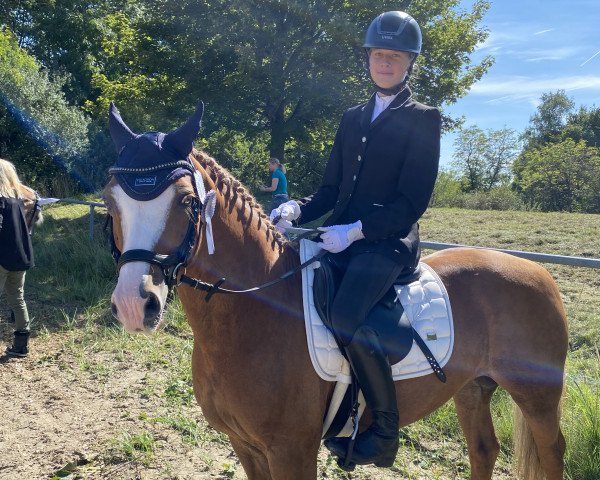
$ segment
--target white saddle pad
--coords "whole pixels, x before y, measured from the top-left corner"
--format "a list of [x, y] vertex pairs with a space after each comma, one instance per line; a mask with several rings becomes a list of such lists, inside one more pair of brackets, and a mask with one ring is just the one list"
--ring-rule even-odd
[[[453, 347], [454, 333], [451, 309], [447, 291], [438, 276], [428, 265], [420, 263], [422, 273], [420, 279], [412, 283], [396, 287], [399, 299], [411, 324], [424, 340], [441, 367], [447, 363], [452, 353]], [[351, 381], [349, 364], [341, 354], [333, 336], [323, 323], [314, 305], [313, 292], [314, 269], [320, 267], [320, 263], [316, 262], [302, 270], [303, 299], [305, 320], [309, 352], [314, 367], [318, 375], [325, 380], [349, 384]], [[418, 345], [414, 342], [408, 356], [391, 367], [394, 380], [413, 378], [434, 373]], [[302, 239], [300, 243], [300, 257], [302, 263], [314, 256], [320, 249], [318, 242]]]

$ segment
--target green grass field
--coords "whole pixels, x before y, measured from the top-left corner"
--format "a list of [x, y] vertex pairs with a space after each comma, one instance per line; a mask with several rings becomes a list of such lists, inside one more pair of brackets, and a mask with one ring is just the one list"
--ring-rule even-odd
[[[116, 280], [115, 268], [102, 232], [101, 218], [97, 219], [94, 241], [88, 239], [88, 207], [58, 205], [45, 209], [46, 222], [34, 235], [37, 267], [28, 274], [27, 297], [39, 308], [34, 314], [34, 328], [37, 333], [36, 345], [62, 349], [61, 361], [49, 354], [42, 360], [54, 365], [62, 361], [84, 378], [107, 382], [121, 375], [125, 364], [135, 364], [151, 373], [139, 392], [140, 398], [161, 400], [160, 412], [146, 412], [137, 419], [148, 429], [136, 432], [116, 432], [113, 439], [101, 446], [102, 454], [95, 462], [133, 464], [141, 472], [158, 459], [162, 445], [150, 433], [158, 424], [175, 432], [192, 455], [200, 457], [216, 476], [197, 478], [245, 478], [235, 458], [224, 461], [211, 458], [210, 447], [227, 448], [227, 438], [214, 431], [202, 421], [192, 393], [190, 361], [192, 337], [178, 302], [174, 302], [168, 311], [166, 327], [154, 337], [131, 336], [122, 332], [109, 315], [109, 297]], [[558, 283], [569, 317], [571, 350], [569, 356], [562, 428], [568, 441], [567, 478], [574, 480], [597, 480], [600, 476], [600, 270], [544, 264]], [[423, 240], [600, 258], [600, 215], [431, 209], [421, 221], [421, 235]], [[350, 477], [337, 468], [331, 457], [322, 452], [319, 457], [320, 478], [358, 478], [469, 479], [468, 458], [452, 404], [448, 404], [432, 415], [402, 431], [402, 447], [393, 469], [385, 471], [368, 467], [360, 468]], [[494, 478], [511, 478], [511, 403], [505, 392], [498, 392], [493, 401], [494, 418], [502, 448]], [[75, 478], [86, 478], [86, 469], [82, 467]]]

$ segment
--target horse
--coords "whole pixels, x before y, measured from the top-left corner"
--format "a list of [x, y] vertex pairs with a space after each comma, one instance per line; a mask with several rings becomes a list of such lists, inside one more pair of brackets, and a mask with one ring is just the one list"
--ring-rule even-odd
[[30, 234], [32, 231], [34, 226], [39, 226], [43, 221], [43, 216], [41, 207], [39, 203], [39, 196], [36, 191], [31, 188], [21, 184], [19, 188], [18, 196], [23, 200], [24, 206], [25, 218]]
[[[246, 289], [268, 282], [299, 266], [296, 248], [277, 231], [249, 191], [208, 154], [191, 148], [202, 116], [199, 108], [183, 127], [165, 136], [163, 144], [180, 144], [179, 156], [191, 164], [202, 189], [215, 192], [215, 214], [210, 221], [215, 253], [208, 253], [208, 223], [192, 204], [202, 202], [192, 171], [174, 178], [155, 199], [132, 199], [118, 175], [126, 170], [114, 170], [102, 193], [113, 223], [114, 247], [121, 253], [133, 252], [120, 266], [117, 283], [111, 297], [111, 311], [128, 332], [152, 332], [159, 328], [170, 284], [176, 288], [194, 336], [192, 364], [194, 394], [210, 426], [227, 434], [249, 480], [313, 479], [317, 477], [317, 456], [321, 441], [323, 420], [335, 385], [320, 378], [311, 364], [304, 327], [301, 285], [298, 273], [266, 289], [237, 295], [212, 292], [208, 302], [200, 291], [177, 281], [179, 271], [209, 283], [226, 281], [229, 288]], [[499, 386], [511, 395], [518, 413], [515, 455], [520, 463], [519, 474], [524, 479], [563, 479], [565, 442], [559, 423], [568, 340], [566, 315], [556, 283], [544, 268], [533, 262], [488, 249], [457, 248], [438, 252], [421, 259], [439, 275], [449, 294], [454, 318], [455, 340], [453, 354], [444, 368], [448, 381], [441, 383], [433, 374], [395, 382], [401, 427], [419, 420], [453, 399], [467, 444], [472, 479], [490, 479], [500, 447], [494, 431], [490, 409], [491, 396]], [[142, 138], [129, 130], [113, 105], [109, 124], [118, 151], [124, 152]], [[161, 261], [175, 256], [180, 263], [173, 269]], [[361, 419], [361, 430], [368, 426], [369, 414]], [[185, 260], [178, 252], [187, 243]]]

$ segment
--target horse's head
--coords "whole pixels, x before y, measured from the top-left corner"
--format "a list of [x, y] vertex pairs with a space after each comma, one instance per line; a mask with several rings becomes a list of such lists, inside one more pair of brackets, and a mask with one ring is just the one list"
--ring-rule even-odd
[[19, 195], [23, 200], [25, 211], [25, 217], [30, 234], [34, 226], [40, 225], [43, 221], [42, 209], [39, 200], [38, 194], [32, 189], [22, 184], [20, 187]]
[[112, 312], [128, 331], [153, 331], [159, 325], [166, 301], [169, 286], [173, 285], [179, 268], [185, 264], [198, 241], [199, 229], [198, 221], [201, 196], [204, 188], [202, 179], [189, 158], [194, 138], [198, 134], [204, 106], [200, 103], [195, 112], [182, 127], [169, 134], [150, 132], [139, 135], [132, 132], [125, 124], [115, 106], [111, 104], [109, 115], [110, 131], [118, 153], [117, 163], [109, 170], [112, 178], [103, 190], [103, 197], [112, 220], [113, 240], [113, 254], [118, 263], [119, 275], [117, 285], [112, 295]]

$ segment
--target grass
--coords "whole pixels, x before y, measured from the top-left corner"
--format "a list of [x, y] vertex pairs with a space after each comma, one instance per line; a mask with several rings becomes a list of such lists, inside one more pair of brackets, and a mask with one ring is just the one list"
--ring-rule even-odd
[[[208, 444], [227, 444], [226, 437], [214, 431], [201, 419], [190, 418], [190, 408], [198, 412], [191, 386], [191, 355], [193, 340], [179, 301], [175, 298], [166, 314], [165, 327], [154, 336], [130, 336], [116, 325], [109, 312], [109, 297], [116, 280], [115, 268], [98, 217], [94, 240], [88, 240], [89, 207], [57, 205], [45, 209], [46, 223], [35, 232], [34, 239], [37, 267], [28, 274], [27, 297], [36, 299], [41, 311], [35, 313], [34, 328], [40, 342], [51, 342], [57, 332], [62, 342], [54, 354], [40, 358], [39, 363], [57, 365], [62, 369], [75, 369], [79, 374], [102, 381], [121, 376], [132, 362], [149, 370], [138, 393], [140, 398], [162, 398], [165, 402], [165, 411], [140, 414], [149, 431], [123, 432], [106, 445], [106, 454], [114, 460], [134, 462], [142, 466], [150, 463], [158, 447], [153, 437], [152, 425], [166, 425], [191, 448], [199, 449]], [[568, 313], [571, 345], [563, 417], [563, 428], [568, 444], [566, 459], [567, 479], [596, 480], [600, 477], [600, 317], [600, 270], [544, 264], [558, 283]], [[430, 209], [421, 221], [421, 235], [424, 240], [600, 258], [600, 215]], [[426, 418], [402, 430], [402, 447], [391, 473], [406, 479], [469, 479], [468, 457], [453, 406], [450, 402]], [[494, 396], [492, 405], [494, 422], [502, 447], [497, 469], [505, 478], [511, 478], [512, 403], [506, 392], [498, 391]], [[318, 465], [323, 478], [347, 478], [330, 456]], [[221, 464], [220, 479], [237, 476], [235, 463]], [[374, 478], [369, 471], [358, 469], [353, 478]]]

